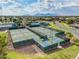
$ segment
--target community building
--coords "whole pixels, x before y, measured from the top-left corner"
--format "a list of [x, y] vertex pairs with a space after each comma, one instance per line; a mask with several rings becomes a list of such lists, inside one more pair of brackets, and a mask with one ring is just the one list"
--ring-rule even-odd
[[19, 26], [17, 24], [13, 23], [0, 23], [0, 30], [11, 29], [17, 28]]

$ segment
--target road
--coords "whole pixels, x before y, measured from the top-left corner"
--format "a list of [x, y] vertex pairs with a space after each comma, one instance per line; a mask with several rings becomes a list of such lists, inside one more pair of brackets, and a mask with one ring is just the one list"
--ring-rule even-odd
[[78, 40], [79, 38], [79, 31], [75, 28], [74, 27], [71, 29], [68, 28], [64, 26], [60, 23], [57, 21], [56, 24], [56, 26], [60, 27], [62, 30], [72, 33]]

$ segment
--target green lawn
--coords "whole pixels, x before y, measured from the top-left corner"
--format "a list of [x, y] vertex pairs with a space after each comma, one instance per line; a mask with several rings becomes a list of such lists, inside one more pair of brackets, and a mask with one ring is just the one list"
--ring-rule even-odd
[[44, 55], [27, 55], [14, 52], [9, 52], [8, 57], [9, 55], [10, 59], [75, 59], [75, 58], [77, 55], [79, 51], [79, 47], [78, 47], [75, 45], [72, 46], [68, 48], [66, 48], [62, 50], [48, 54]]
[[69, 31], [63, 29], [59, 27], [55, 24], [54, 23], [50, 23], [49, 27], [50, 27], [57, 30], [67, 32]]
[[1, 33], [0, 31], [0, 40], [3, 40], [3, 42], [7, 43], [7, 32], [2, 31]]
[[7, 58], [7, 54], [6, 56], [7, 52], [7, 33], [5, 32], [0, 32], [0, 59], [3, 59]]
[[71, 27], [67, 24], [63, 22], [60, 23], [68, 29], [72, 29], [72, 27]]
[[1, 38], [2, 37], [7, 36], [7, 33], [3, 31], [1, 32], [0, 33]]
[[62, 29], [57, 26], [52, 22], [53, 23], [50, 23], [49, 27], [50, 27], [57, 30], [62, 31], [64, 31]]

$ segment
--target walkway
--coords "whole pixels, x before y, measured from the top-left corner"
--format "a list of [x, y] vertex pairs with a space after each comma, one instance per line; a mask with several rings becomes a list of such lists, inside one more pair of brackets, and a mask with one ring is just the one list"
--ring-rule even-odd
[[75, 28], [70, 29], [66, 27], [64, 27], [61, 23], [57, 22], [56, 21], [56, 26], [60, 27], [63, 31], [66, 31], [72, 33], [75, 37], [79, 39], [79, 31]]
[[79, 53], [76, 58], [74, 59], [79, 59]]

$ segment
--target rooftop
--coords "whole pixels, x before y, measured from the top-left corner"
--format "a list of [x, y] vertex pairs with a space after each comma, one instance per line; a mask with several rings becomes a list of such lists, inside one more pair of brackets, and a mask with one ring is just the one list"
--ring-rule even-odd
[[10, 31], [12, 38], [13, 42], [17, 42], [21, 41], [28, 40], [35, 38], [39, 38], [39, 37], [27, 29], [18, 29], [14, 30], [10, 30]]
[[[42, 33], [44, 34], [47, 35], [48, 38], [47, 40], [44, 40], [44, 38], [42, 38], [29, 30], [28, 29], [16, 29], [16, 30], [10, 30], [11, 33], [12, 39], [15, 44], [16, 42], [21, 42], [21, 41], [30, 40], [33, 39], [35, 42], [37, 42], [39, 45], [41, 45], [42, 47], [47, 47], [56, 43], [58, 43], [65, 40], [64, 39], [62, 39], [55, 36], [56, 33], [59, 33], [56, 31], [55, 30], [51, 30], [46, 28], [43, 28], [43, 27], [32, 27], [31, 29], [32, 29], [38, 32], [38, 33]], [[53, 36], [50, 36], [50, 34]], [[51, 34], [52, 33], [52, 34]]]
[[[39, 39], [33, 39], [38, 42], [42, 47], [46, 47], [59, 42], [64, 41], [64, 39], [59, 38], [55, 36], [56, 33], [58, 33], [57, 31], [54, 30], [47, 29], [42, 27], [32, 27], [33, 30], [38, 31], [39, 33], [43, 33], [46, 34], [48, 38], [48, 40], [44, 41], [41, 40], [39, 41]], [[51, 36], [52, 35], [52, 36]], [[51, 36], [51, 37], [50, 36]]]
[[15, 26], [16, 28], [15, 23], [0, 23], [0, 28], [11, 28]]

